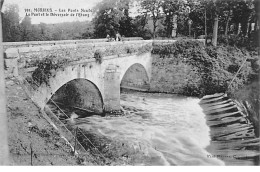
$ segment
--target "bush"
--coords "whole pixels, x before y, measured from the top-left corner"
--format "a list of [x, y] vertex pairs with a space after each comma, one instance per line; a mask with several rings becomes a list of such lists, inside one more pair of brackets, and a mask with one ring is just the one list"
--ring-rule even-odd
[[[242, 86], [250, 81], [250, 76], [252, 73], [251, 64], [247, 61], [228, 91], [228, 86], [244, 59], [247, 52], [241, 50], [235, 47], [228, 46], [224, 47], [223, 46], [215, 47], [211, 46], [205, 47], [201, 42], [188, 40], [180, 40], [172, 44], [164, 45], [154, 45], [152, 53], [160, 56], [155, 57], [153, 63], [155, 70], [152, 80], [152, 84], [155, 84], [157, 89], [161, 87], [167, 89], [167, 92], [172, 90], [176, 93], [183, 94], [189, 96], [202, 96], [208, 94], [212, 94], [220, 92], [232, 91]], [[159, 82], [159, 78], [164, 77], [165, 82]], [[168, 72], [159, 72], [162, 70], [167, 70]], [[178, 68], [182, 64], [183, 69]], [[165, 84], [166, 86], [161, 86]]]
[[147, 44], [146, 45], [139, 47], [138, 47], [137, 51], [137, 55], [139, 55], [149, 52], [151, 52], [152, 46], [153, 45]]
[[125, 50], [127, 54], [131, 54], [135, 52], [135, 51], [134, 47], [130, 46], [126, 46], [125, 49]]
[[99, 64], [101, 64], [103, 60], [103, 56], [101, 51], [100, 50], [96, 50], [94, 54], [94, 57]]
[[240, 48], [244, 48], [248, 50], [249, 51], [256, 51], [258, 46], [259, 46], [259, 42], [258, 38], [259, 34], [258, 31], [256, 32], [252, 32], [250, 36], [251, 37], [247, 37], [239, 35], [231, 34], [226, 36], [224, 35], [218, 35], [218, 44], [221, 45], [230, 46], [234, 46]]
[[37, 67], [35, 71], [34, 71], [32, 75], [32, 79], [36, 82], [37, 82], [37, 86], [41, 85], [42, 83], [49, 84], [49, 79], [52, 75], [52, 70], [55, 70], [62, 67], [68, 63], [68, 59], [60, 59], [58, 60], [55, 55], [50, 55], [38, 61]]

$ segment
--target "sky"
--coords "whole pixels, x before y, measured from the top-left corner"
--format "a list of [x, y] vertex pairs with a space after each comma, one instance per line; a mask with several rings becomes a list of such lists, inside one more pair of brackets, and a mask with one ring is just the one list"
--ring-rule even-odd
[[[6, 5], [9, 4], [18, 4], [19, 8], [19, 15], [21, 19], [25, 17], [26, 13], [25, 14], [25, 9], [29, 9], [32, 10], [26, 14], [31, 14], [30, 18], [31, 17], [32, 24], [39, 24], [40, 22], [47, 23], [58, 23], [62, 22], [79, 21], [86, 21], [86, 20], [90, 21], [93, 17], [92, 13], [90, 12], [86, 12], [80, 13], [86, 15], [80, 17], [78, 13], [71, 10], [76, 10], [81, 11], [82, 8], [86, 10], [91, 9], [99, 2], [102, 0], [4, 0], [4, 3], [2, 11], [6, 10]], [[46, 16], [46, 13], [44, 14], [45, 16], [36, 16], [38, 13], [34, 9], [36, 8], [51, 8], [53, 13], [60, 14], [64, 14], [68, 13], [70, 15], [65, 17], [57, 16], [51, 16], [50, 12], [47, 12], [50, 16]], [[70, 16], [71, 14], [73, 12], [74, 16]], [[60, 12], [60, 11], [64, 11], [65, 12]], [[33, 17], [32, 15], [33, 12]]]

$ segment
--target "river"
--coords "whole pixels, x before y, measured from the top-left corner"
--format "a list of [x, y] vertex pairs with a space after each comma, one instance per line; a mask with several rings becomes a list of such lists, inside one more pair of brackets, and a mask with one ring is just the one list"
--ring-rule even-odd
[[[110, 161], [109, 165], [225, 165], [225, 162], [215, 157], [211, 153], [216, 154], [219, 150], [214, 150], [214, 146], [209, 149], [211, 141], [210, 134], [210, 129], [206, 123], [206, 117], [199, 103], [200, 99], [169, 94], [155, 93], [144, 93], [128, 91], [121, 93], [121, 98], [120, 103], [122, 108], [123, 114], [116, 115], [112, 114], [106, 114], [105, 116], [93, 115], [85, 117], [81, 114], [80, 118], [74, 119], [73, 122], [66, 122], [67, 126], [74, 129], [78, 127], [99, 150], [98, 152], [103, 155]], [[70, 108], [63, 108], [64, 112], [70, 114], [75, 111]], [[55, 107], [49, 104], [50, 109], [55, 112]], [[245, 161], [245, 164], [252, 165], [252, 162]], [[84, 140], [85, 145], [89, 145], [88, 141]], [[106, 163], [97, 165], [103, 165], [108, 163]], [[235, 162], [239, 164], [240, 162]]]
[[88, 133], [94, 133], [97, 135], [113, 140], [125, 142], [138, 152], [142, 152], [144, 158], [150, 159], [140, 161], [136, 160], [131, 165], [224, 165], [224, 162], [216, 158], [208, 158], [211, 154], [204, 149], [210, 144], [209, 128], [206, 123], [205, 116], [199, 104], [200, 99], [174, 95], [164, 94], [157, 94], [134, 92], [125, 92], [121, 94], [121, 100], [120, 102], [125, 115], [120, 116], [107, 115], [104, 117], [97, 115], [75, 119], [74, 127], [78, 127], [82, 130]]

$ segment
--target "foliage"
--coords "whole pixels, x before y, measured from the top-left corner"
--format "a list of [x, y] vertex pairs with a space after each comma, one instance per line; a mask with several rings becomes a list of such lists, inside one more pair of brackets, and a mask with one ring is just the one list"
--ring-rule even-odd
[[257, 48], [259, 44], [258, 35], [259, 35], [259, 31], [255, 32], [252, 32], [250, 38], [232, 34], [226, 36], [224, 35], [219, 35], [218, 37], [218, 41], [219, 45], [224, 45], [235, 46], [241, 48], [245, 48], [249, 51], [257, 51]]
[[31, 18], [27, 16], [20, 20], [19, 14], [19, 10], [18, 5], [12, 4], [7, 6], [2, 16], [3, 24], [3, 41], [6, 42], [32, 41], [38, 41], [61, 40], [69, 40], [78, 39], [93, 38], [93, 28], [91, 22], [68, 22], [53, 24], [47, 24], [43, 23], [37, 24], [31, 24]]
[[161, 6], [162, 8], [163, 1], [161, 0], [142, 0], [141, 2], [141, 6], [146, 12], [147, 13], [151, 13], [152, 18], [153, 22], [153, 38], [155, 38], [155, 34], [157, 26], [157, 21], [161, 18], [160, 11]]
[[21, 25], [21, 32], [22, 40], [30, 40], [30, 36], [32, 36], [29, 34], [32, 34], [32, 29], [31, 18], [27, 16], [22, 20], [22, 21], [20, 25]]
[[165, 15], [164, 23], [165, 27], [165, 29], [167, 37], [171, 37], [171, 35], [173, 28], [174, 22], [176, 22], [177, 21], [173, 21], [174, 16], [176, 16], [178, 19], [178, 26], [186, 22], [187, 20], [183, 18], [187, 13], [187, 9], [183, 0], [165, 0], [162, 5], [162, 8]]
[[95, 17], [93, 20], [95, 31], [94, 33], [96, 38], [105, 38], [108, 33], [111, 37], [115, 37], [116, 33], [117, 32], [118, 32], [122, 35], [127, 36], [132, 36], [133, 29], [132, 20], [130, 16], [129, 18], [129, 8], [130, 0], [121, 1], [119, 0], [103, 0], [96, 5], [95, 10]]
[[94, 57], [99, 64], [101, 64], [103, 60], [103, 56], [102, 51], [98, 50], [96, 50], [94, 54]]
[[[156, 66], [163, 67], [166, 71], [170, 69], [172, 74], [167, 74], [167, 73], [162, 76], [154, 76], [157, 77], [166, 77], [167, 83], [159, 83], [162, 84], [170, 84], [168, 90], [173, 90], [178, 93], [191, 96], [202, 96], [206, 94], [212, 94], [217, 92], [221, 92], [232, 91], [236, 89], [249, 82], [251, 78], [250, 77], [252, 73], [251, 63], [246, 63], [237, 77], [235, 81], [231, 86], [229, 91], [227, 87], [245, 58], [245, 54], [240, 49], [228, 46], [229, 47], [211, 47], [213, 46], [206, 47], [201, 43], [197, 41], [182, 40], [180, 41], [176, 41], [175, 43], [166, 45], [154, 45], [152, 52], [154, 54], [158, 54], [159, 56], [153, 64]], [[176, 85], [176, 81], [174, 81], [170, 78], [176, 79], [183, 84], [181, 85]], [[179, 65], [184, 66], [185, 69], [176, 69]], [[181, 77], [171, 76], [177, 74]]]
[[[194, 0], [190, 1], [182, 0], [103, 0], [97, 4], [94, 10], [94, 19], [90, 22], [69, 22], [53, 24], [47, 24], [43, 23], [37, 24], [31, 24], [30, 17], [26, 17], [20, 20], [18, 6], [16, 5], [9, 5], [3, 13], [3, 38], [5, 42], [32, 41], [39, 41], [77, 39], [100, 38], [105, 38], [107, 34], [114, 38], [117, 31], [123, 36], [127, 37], [136, 36], [140, 36], [147, 40], [157, 36], [172, 37], [171, 32], [173, 31], [173, 27], [177, 29], [177, 35], [188, 36], [189, 34], [188, 20], [192, 20], [191, 31], [191, 35], [197, 36], [202, 35], [212, 35], [214, 23], [214, 19], [217, 14], [218, 22], [218, 34], [227, 36], [232, 35], [237, 35], [237, 37], [242, 37], [247, 41], [252, 42], [253, 38], [258, 40], [253, 41], [256, 47], [259, 38], [251, 35], [257, 33], [258, 25], [257, 15], [259, 3], [258, 0]], [[130, 15], [133, 8], [137, 9], [138, 15]], [[224, 40], [219, 40], [220, 43]]]
[[52, 55], [51, 55], [39, 60], [38, 60], [37, 64], [38, 64], [36, 69], [34, 71], [32, 75], [32, 79], [37, 83], [37, 87], [38, 86], [44, 83], [47, 85], [49, 84], [49, 79], [52, 75], [53, 74], [52, 72], [68, 64], [68, 59], [57, 59], [56, 56]]
[[138, 47], [137, 54], [138, 55], [145, 54], [143, 53], [151, 52], [152, 48], [152, 45], [148, 44], [145, 45], [140, 47]]
[[147, 25], [148, 20], [148, 16], [146, 11], [145, 13], [138, 15], [133, 19], [133, 27], [134, 25], [133, 35], [140, 37], [143, 37], [145, 39], [151, 39], [152, 37], [152, 33]]
[[19, 22], [19, 9], [17, 4], [10, 4], [12, 5], [8, 5], [2, 16], [3, 28], [3, 41], [10, 41], [14, 42], [19, 41], [21, 40], [21, 36]]
[[135, 48], [132, 46], [127, 46], [126, 45], [125, 50], [127, 54], [131, 54], [135, 52]]

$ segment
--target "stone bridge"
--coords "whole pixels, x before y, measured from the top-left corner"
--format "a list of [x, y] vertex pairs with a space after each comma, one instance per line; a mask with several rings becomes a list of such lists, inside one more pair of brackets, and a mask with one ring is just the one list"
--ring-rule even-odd
[[16, 43], [14, 47], [11, 43], [6, 43], [5, 48], [5, 62], [6, 72], [8, 76], [14, 76], [20, 78], [33, 78], [33, 73], [39, 68], [38, 64], [42, 63], [47, 59], [51, 60], [54, 64], [58, 64], [59, 68], [52, 69], [48, 72], [52, 74], [47, 78], [49, 82], [38, 83], [36, 89], [29, 89], [31, 97], [38, 106], [43, 109], [48, 101], [56, 92], [58, 90], [68, 82], [79, 79], [83, 79], [91, 82], [98, 91], [102, 102], [102, 109], [105, 111], [112, 111], [120, 109], [120, 86], [122, 79], [129, 68], [137, 64], [142, 66], [148, 82], [151, 78], [152, 60], [151, 50], [154, 43], [167, 44], [175, 41], [173, 40], [163, 40], [159, 41], [151, 40], [127, 40], [129, 41], [117, 42], [104, 42], [100, 41], [86, 42], [74, 42], [58, 43], [54, 44], [50, 41], [41, 45], [39, 41], [35, 46], [28, 43]]

